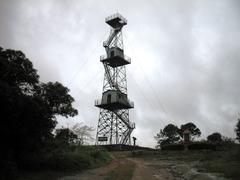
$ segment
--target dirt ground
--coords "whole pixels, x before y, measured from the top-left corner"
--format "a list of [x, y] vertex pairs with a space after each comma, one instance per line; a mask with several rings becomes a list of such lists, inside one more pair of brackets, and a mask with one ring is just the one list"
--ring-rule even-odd
[[152, 167], [148, 165], [150, 165], [150, 164], [142, 159], [138, 158], [127, 158], [131, 161], [134, 162], [136, 166], [133, 176], [132, 180], [167, 180], [174, 180], [174, 178], [171, 173], [170, 173], [165, 169], [160, 169], [162, 168], [156, 169]]
[[[158, 151], [160, 152], [142, 151], [129, 152], [127, 151], [111, 152], [112, 160], [108, 165], [99, 168], [86, 170], [80, 173], [66, 175], [64, 172], [60, 173], [49, 173], [39, 176], [43, 179], [74, 180], [147, 180], [228, 180], [232, 179], [240, 180], [239, 170], [240, 164], [235, 151], [207, 151], [202, 151], [181, 152], [177, 151]], [[28, 180], [32, 178], [24, 178]], [[40, 180], [41, 178], [34, 178]], [[29, 177], [35, 177], [33, 175]]]
[[[88, 170], [76, 175], [59, 178], [61, 180], [105, 180], [103, 179], [118, 180], [122, 179], [124, 180], [132, 178], [132, 180], [199, 180], [227, 180], [232, 179], [224, 177], [222, 166], [219, 166], [226, 164], [226, 159], [223, 158], [229, 154], [229, 152], [223, 152], [196, 151], [192, 152], [162, 152], [146, 154], [131, 154], [128, 152], [113, 152], [112, 155], [113, 159], [109, 165], [100, 168]], [[122, 177], [118, 178], [114, 177], [109, 178], [109, 174], [113, 171], [118, 172], [121, 177], [122, 173], [119, 167], [125, 167], [125, 169], [130, 169], [130, 164], [134, 165], [131, 171], [131, 175], [126, 178]], [[239, 166], [239, 162], [235, 162], [233, 158], [231, 163], [230, 159], [227, 161], [229, 166], [232, 169]], [[236, 174], [233, 179], [239, 179]]]
[[117, 158], [119, 159], [114, 158], [111, 163], [104, 167], [99, 168], [85, 171], [85, 172], [73, 176], [69, 176], [63, 177], [58, 179], [61, 180], [103, 180], [106, 178], [107, 174], [113, 170], [118, 167], [119, 163], [120, 164], [128, 163], [130, 161], [134, 163], [135, 165], [135, 169], [134, 171], [132, 180], [172, 180], [174, 179], [172, 175], [165, 169], [159, 169], [157, 170], [147, 164], [149, 163], [140, 158]]

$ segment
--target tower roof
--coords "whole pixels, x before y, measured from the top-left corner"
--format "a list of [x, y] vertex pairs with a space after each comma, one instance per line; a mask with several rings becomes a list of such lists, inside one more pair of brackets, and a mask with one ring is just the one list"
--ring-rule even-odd
[[122, 16], [121, 14], [117, 13], [114, 14], [109, 16], [105, 18], [105, 22], [114, 28], [121, 26], [119, 27], [121, 27], [127, 24], [127, 19]]

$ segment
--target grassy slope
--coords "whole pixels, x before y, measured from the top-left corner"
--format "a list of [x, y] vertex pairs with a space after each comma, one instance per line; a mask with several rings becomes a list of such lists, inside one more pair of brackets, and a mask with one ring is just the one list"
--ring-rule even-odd
[[133, 155], [135, 156], [144, 158], [149, 161], [158, 161], [161, 166], [166, 165], [166, 168], [170, 168], [179, 164], [183, 163], [183, 162], [198, 170], [199, 172], [214, 173], [222, 174], [225, 177], [233, 179], [240, 179], [240, 147], [235, 146], [231, 147], [229, 148], [231, 149], [219, 151], [204, 150], [184, 151], [161, 151], [153, 153], [147, 153], [143, 152]]
[[20, 171], [19, 180], [25, 179], [23, 180], [38, 180], [42, 179], [51, 180], [57, 179], [57, 178], [62, 176], [74, 174], [86, 169], [99, 167], [109, 163], [111, 159], [110, 155], [107, 151], [103, 150], [99, 150], [93, 147], [89, 147], [79, 146], [73, 150], [57, 151], [45, 154], [40, 157], [36, 157], [31, 160], [33, 161], [28, 161], [28, 164], [26, 164], [26, 170]]

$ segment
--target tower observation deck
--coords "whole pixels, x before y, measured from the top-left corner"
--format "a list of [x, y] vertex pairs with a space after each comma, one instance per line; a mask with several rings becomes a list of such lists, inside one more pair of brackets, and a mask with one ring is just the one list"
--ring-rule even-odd
[[134, 108], [134, 103], [128, 99], [127, 90], [126, 65], [131, 64], [131, 59], [124, 54], [123, 42], [122, 33], [122, 28], [127, 24], [127, 20], [123, 16], [117, 13], [110, 16], [106, 17], [105, 21], [110, 27], [110, 34], [106, 41], [103, 42], [103, 46], [106, 51], [106, 55], [100, 56], [100, 62], [102, 62], [105, 71], [104, 76], [103, 89], [102, 98], [98, 100], [95, 100], [95, 106], [100, 108], [100, 112], [97, 129], [96, 140], [96, 145], [123, 144], [131, 144], [131, 139], [130, 137], [132, 132], [135, 127], [135, 123], [130, 122], [129, 117], [129, 109]]

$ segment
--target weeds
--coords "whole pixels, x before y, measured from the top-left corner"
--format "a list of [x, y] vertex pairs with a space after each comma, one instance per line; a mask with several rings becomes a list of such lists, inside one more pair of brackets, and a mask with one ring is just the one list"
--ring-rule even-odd
[[[52, 171], [56, 173], [56, 175], [58, 175], [64, 173], [70, 173], [79, 172], [85, 169], [94, 168], [99, 167], [108, 163], [111, 159], [110, 154], [106, 151], [101, 149], [101, 150], [94, 147], [88, 146], [77, 146], [74, 148], [68, 149], [61, 149], [63, 150], [56, 149], [50, 152], [44, 154], [42, 153], [30, 158], [26, 160], [27, 161], [23, 163], [22, 171], [26, 174], [32, 174], [36, 173], [37, 175], [38, 176], [42, 174], [47, 174]], [[24, 179], [20, 175], [20, 179]]]

